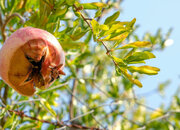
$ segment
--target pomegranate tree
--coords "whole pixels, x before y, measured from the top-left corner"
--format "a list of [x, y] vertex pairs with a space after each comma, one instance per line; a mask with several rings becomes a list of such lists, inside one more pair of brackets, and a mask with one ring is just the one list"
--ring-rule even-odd
[[53, 82], [55, 79], [59, 78], [60, 73], [61, 74], [66, 74], [61, 70], [64, 68], [65, 62], [65, 58], [64, 53], [61, 46], [58, 41], [53, 35], [46, 31], [39, 29], [30, 27], [26, 27], [18, 30], [11, 35], [5, 42], [3, 46], [0, 51], [0, 75], [3, 80], [11, 87], [15, 89], [16, 91], [22, 95], [28, 96], [32, 96], [33, 95], [35, 91], [35, 87], [38, 87], [40, 89], [45, 89], [49, 87]]

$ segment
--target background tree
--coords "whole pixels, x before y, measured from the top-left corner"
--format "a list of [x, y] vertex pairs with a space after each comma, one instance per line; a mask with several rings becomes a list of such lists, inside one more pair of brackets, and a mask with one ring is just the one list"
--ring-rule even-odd
[[[165, 47], [165, 42], [169, 37], [171, 30], [163, 37], [159, 29], [155, 35], [146, 33], [143, 38], [139, 38], [135, 32], [138, 27], [135, 23], [135, 18], [128, 21], [116, 21], [120, 13], [120, 8], [121, 0], [111, 0], [87, 3], [75, 0], [41, 0], [37, 1], [27, 0], [0, 0], [0, 24], [1, 32], [0, 40], [2, 44], [13, 32], [22, 27], [30, 26], [46, 30], [54, 35], [58, 39], [66, 53], [66, 69], [65, 67], [66, 76], [63, 76], [58, 80], [49, 88], [45, 90], [37, 90], [36, 94], [32, 97], [28, 97], [22, 96], [9, 87], [1, 80], [0, 91], [1, 99], [0, 128], [15, 129], [53, 129], [60, 128], [64, 129], [68, 128], [101, 129], [146, 129], [150, 128], [159, 129], [176, 129], [180, 128], [179, 113], [180, 98], [177, 91], [172, 102], [167, 109], [163, 107], [157, 110], [145, 104], [145, 99], [137, 97], [133, 87], [143, 87], [140, 81], [142, 74], [153, 75], [157, 74], [159, 70], [158, 68], [146, 65], [145, 61], [156, 57], [152, 52], [155, 50], [163, 50]], [[162, 92], [168, 84], [168, 81], [158, 86], [157, 91]]]

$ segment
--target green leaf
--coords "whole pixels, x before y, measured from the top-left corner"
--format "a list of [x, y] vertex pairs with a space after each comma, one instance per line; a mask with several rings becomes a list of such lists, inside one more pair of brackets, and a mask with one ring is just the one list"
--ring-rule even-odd
[[160, 96], [164, 96], [165, 93], [164, 92], [166, 87], [170, 84], [170, 80], [168, 80], [164, 82], [159, 84], [158, 87], [158, 92], [162, 95]]
[[89, 32], [85, 40], [84, 41], [86, 44], [90, 42], [92, 35], [92, 31], [89, 31]]
[[74, 41], [78, 40], [84, 36], [88, 31], [89, 30], [83, 30], [82, 32], [81, 27], [79, 27], [75, 29], [72, 35], [69, 36], [73, 39], [71, 40], [75, 40]]
[[104, 3], [98, 2], [93, 2], [91, 3], [82, 3], [81, 6], [83, 6], [84, 9], [93, 9], [104, 8], [108, 6]]
[[133, 73], [133, 72], [137, 72], [141, 74], [154, 75], [158, 74], [158, 71], [160, 71], [160, 69], [155, 67], [149, 66], [142, 66], [138, 67], [134, 66], [129, 66], [128, 69], [129, 71]]
[[65, 6], [57, 8], [54, 14], [52, 15], [59, 16], [64, 15], [67, 11], [68, 10], [68, 6]]
[[83, 53], [74, 59], [71, 63], [71, 65], [76, 65], [80, 64], [80, 60], [81, 62], [82, 60], [87, 58], [93, 55], [89, 52], [84, 52], [86, 53]]
[[61, 43], [61, 47], [62, 46], [64, 50], [75, 49], [79, 49], [85, 46], [85, 43], [84, 42], [80, 42], [72, 41], [70, 37], [69, 39], [65, 39], [64, 41], [58, 41]]
[[144, 52], [136, 52], [130, 56], [128, 57], [126, 57], [128, 58], [124, 60], [127, 62], [127, 63], [141, 61], [153, 58], [155, 58], [155, 55], [153, 53], [146, 51]]
[[35, 123], [29, 123], [25, 124], [22, 124], [24, 125], [20, 126], [18, 130], [26, 130], [31, 129], [37, 126], [37, 124]]
[[130, 43], [119, 48], [116, 49], [124, 49], [133, 48], [144, 47], [148, 47], [152, 45], [150, 42], [146, 41], [139, 41], [131, 43]]
[[113, 60], [118, 64], [118, 66], [122, 67], [126, 67], [127, 65], [123, 60], [114, 56], [112, 56]]
[[75, 0], [66, 0], [66, 3], [70, 6], [72, 6], [75, 2]]
[[119, 11], [115, 12], [112, 16], [110, 16], [107, 18], [106, 19], [104, 23], [105, 24], [107, 24], [111, 22], [116, 20], [119, 16], [120, 12]]
[[48, 102], [49, 101], [44, 100], [46, 99], [41, 98], [40, 102], [44, 108], [50, 112], [55, 118], [56, 116], [56, 112], [53, 110]]
[[129, 28], [133, 28], [134, 25], [136, 21], [136, 19], [135, 17], [132, 21], [127, 24], [127, 25]]
[[97, 7], [91, 3], [82, 3], [81, 6], [85, 9], [97, 9]]
[[97, 12], [95, 13], [95, 17], [93, 18], [96, 18], [100, 16], [102, 12], [102, 8], [99, 8]]
[[15, 116], [15, 113], [13, 113], [13, 115], [9, 118], [7, 120], [3, 127], [3, 128], [7, 128], [12, 125], [12, 124], [15, 119], [14, 120]]
[[15, 130], [16, 129], [18, 124], [19, 124], [19, 121], [17, 117], [13, 122], [12, 126], [10, 130]]
[[117, 76], [121, 76], [122, 74], [119, 66], [115, 66], [115, 68]]
[[5, 4], [4, 6], [5, 1], [4, 0], [0, 0], [0, 6], [3, 12], [4, 12], [5, 8]]

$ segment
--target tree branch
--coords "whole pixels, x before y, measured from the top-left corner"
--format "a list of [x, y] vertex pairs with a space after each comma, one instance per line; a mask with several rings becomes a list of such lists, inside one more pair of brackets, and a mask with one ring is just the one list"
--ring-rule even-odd
[[9, 23], [12, 18], [17, 17], [19, 18], [21, 23], [23, 24], [25, 22], [23, 17], [18, 13], [13, 13], [13, 14], [9, 16], [5, 19], [4, 23], [1, 28], [2, 36], [4, 42], [6, 40], [6, 36], [5, 29], [6, 25]]
[[[59, 122], [50, 122], [52, 121], [38, 119], [37, 117], [33, 117], [26, 115], [23, 111], [11, 110], [7, 110], [10, 112], [14, 113], [23, 119], [24, 117], [28, 118], [32, 120], [35, 120], [39, 122], [51, 124], [55, 126], [64, 127], [66, 126], [67, 127], [71, 128], [84, 129], [101, 130], [99, 128], [91, 127], [83, 126], [75, 124], [70, 125], [66, 124], [63, 122], [57, 123]], [[2, 107], [1, 109], [5, 108], [6, 107]], [[92, 113], [92, 111], [88, 113], [88, 114], [91, 113]], [[87, 114], [83, 114], [86, 115], [87, 115]], [[82, 114], [81, 116], [83, 116]]]
[[[103, 8], [101, 12], [101, 17], [100, 15], [97, 19], [98, 22], [100, 20], [105, 10], [105, 8]], [[107, 0], [106, 3], [107, 4], [108, 4], [110, 0]]]
[[69, 116], [70, 120], [74, 118], [74, 96], [76, 92], [76, 90], [78, 83], [77, 79], [74, 79], [73, 82], [72, 92], [70, 101], [69, 108], [70, 109], [69, 112]]

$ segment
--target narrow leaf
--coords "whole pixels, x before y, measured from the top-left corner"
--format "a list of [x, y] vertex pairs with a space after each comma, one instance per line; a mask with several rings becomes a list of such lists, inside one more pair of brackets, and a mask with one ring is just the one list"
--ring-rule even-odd
[[100, 16], [102, 12], [102, 8], [99, 8], [97, 12], [95, 14], [95, 18], [99, 17]]
[[29, 124], [24, 124], [17, 130], [24, 130], [31, 129], [37, 126], [37, 124], [35, 123], [27, 123]]
[[152, 45], [150, 42], [146, 41], [139, 41], [131, 43], [130, 43], [119, 48], [116, 49], [124, 49], [133, 48], [144, 47], [148, 47]]
[[136, 19], [135, 17], [132, 21], [127, 24], [128, 27], [133, 28], [134, 25], [136, 21]]
[[3, 118], [6, 113], [7, 109], [3, 108], [1, 111], [0, 115], [0, 119]]
[[132, 83], [137, 85], [137, 86], [141, 88], [142, 86], [141, 82], [138, 80], [133, 78], [132, 75], [129, 74], [127, 70], [128, 69], [122, 68], [120, 68], [121, 71], [124, 76], [129, 79]]
[[155, 55], [153, 53], [146, 51], [144, 52], [136, 52], [130, 56], [126, 58], [128, 59], [124, 60], [129, 63], [130, 62], [134, 62], [134, 61], [138, 62], [136, 61], [141, 61], [153, 58], [155, 58]]
[[56, 116], [56, 112], [52, 109], [50, 105], [45, 99], [41, 98], [41, 100], [40, 101], [44, 108], [50, 112], [55, 118]]
[[129, 71], [133, 73], [133, 72], [137, 72], [141, 74], [154, 75], [158, 74], [158, 71], [160, 71], [160, 69], [155, 67], [149, 66], [142, 66], [138, 67], [134, 66], [129, 66], [128, 69]]
[[121, 33], [118, 34], [120, 35], [114, 34], [110, 35], [100, 41], [115, 41], [120, 40], [120, 42], [119, 43], [125, 40], [129, 34], [130, 33], [125, 31]]
[[103, 8], [107, 7], [107, 4], [100, 2], [92, 2], [92, 6], [93, 5], [99, 8]]
[[13, 115], [9, 118], [7, 120], [3, 127], [3, 128], [7, 128], [12, 125], [13, 122], [15, 117], [15, 113], [13, 113]]
[[93, 19], [91, 22], [93, 33], [93, 37], [95, 42], [96, 40], [96, 39], [99, 33], [99, 26], [100, 26], [98, 22], [97, 21]]
[[112, 16], [110, 16], [107, 18], [106, 19], [104, 23], [105, 24], [107, 24], [111, 22], [116, 20], [119, 16], [120, 12], [119, 11], [115, 12]]
[[66, 3], [71, 6], [75, 3], [75, 0], [66, 0]]
[[67, 6], [63, 6], [63, 8], [59, 7], [61, 8], [56, 9], [55, 13], [52, 15], [59, 16], [63, 15], [67, 12], [68, 8]]
[[113, 60], [119, 65], [117, 66], [124, 67], [128, 65], [121, 59], [114, 56], [112, 56]]

